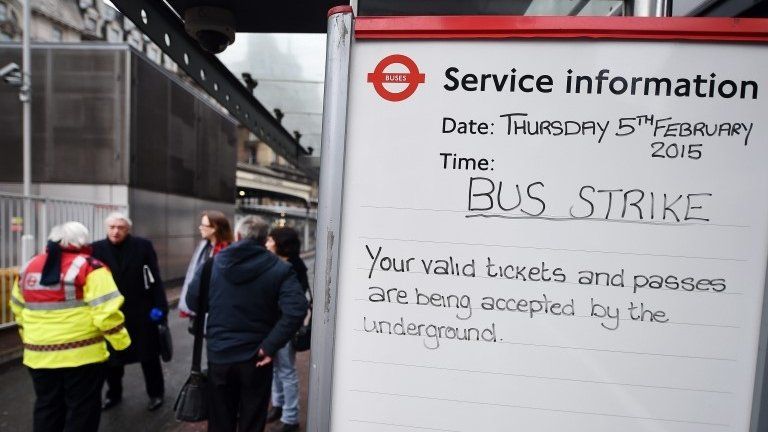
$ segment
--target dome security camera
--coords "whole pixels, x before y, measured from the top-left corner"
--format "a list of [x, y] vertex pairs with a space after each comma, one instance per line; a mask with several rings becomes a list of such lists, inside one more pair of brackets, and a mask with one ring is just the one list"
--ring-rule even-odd
[[214, 54], [223, 52], [227, 46], [233, 43], [235, 39], [235, 30], [236, 24], [234, 14], [229, 10], [219, 7], [203, 6], [187, 8], [184, 15], [186, 32], [197, 41], [204, 50]]

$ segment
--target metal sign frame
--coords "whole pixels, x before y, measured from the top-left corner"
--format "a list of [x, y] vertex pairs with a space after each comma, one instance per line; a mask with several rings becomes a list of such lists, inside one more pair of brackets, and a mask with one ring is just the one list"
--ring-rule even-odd
[[[342, 205], [347, 120], [347, 108], [350, 58], [353, 39], [491, 39], [522, 38], [567, 39], [571, 38], [657, 40], [690, 40], [720, 42], [768, 43], [768, 19], [698, 18], [580, 17], [469, 16], [360, 17], [354, 20], [352, 8], [343, 6], [329, 10], [321, 168], [323, 175], [320, 182], [314, 288], [315, 298], [312, 350], [310, 366], [309, 410], [307, 432], [330, 432], [331, 409], [339, 267], [340, 228], [343, 220]], [[753, 401], [751, 432], [768, 429], [768, 403], [763, 402], [768, 396], [766, 353], [768, 346], [768, 278], [766, 275]]]

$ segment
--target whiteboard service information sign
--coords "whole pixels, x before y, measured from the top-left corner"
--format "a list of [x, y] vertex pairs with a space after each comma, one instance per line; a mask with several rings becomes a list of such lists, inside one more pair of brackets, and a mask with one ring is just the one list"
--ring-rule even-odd
[[768, 60], [765, 44], [654, 41], [517, 39], [513, 40], [355, 40], [351, 52], [331, 424], [333, 432], [446, 431], [741, 432], [749, 430], [765, 285], [768, 236]]

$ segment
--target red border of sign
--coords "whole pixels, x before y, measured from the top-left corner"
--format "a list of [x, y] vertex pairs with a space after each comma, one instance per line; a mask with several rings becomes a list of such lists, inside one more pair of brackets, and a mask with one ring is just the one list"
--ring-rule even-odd
[[633, 17], [550, 17], [528, 16], [399, 16], [395, 17], [358, 17], [355, 21], [355, 38], [360, 39], [462, 39], [537, 38], [572, 38], [682, 40], [768, 42], [768, 19], [734, 18], [667, 17], [663, 18]]

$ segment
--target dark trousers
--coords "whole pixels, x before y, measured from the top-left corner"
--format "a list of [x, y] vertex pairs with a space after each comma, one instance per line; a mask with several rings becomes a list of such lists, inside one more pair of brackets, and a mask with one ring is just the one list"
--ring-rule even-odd
[[273, 369], [272, 364], [256, 368], [254, 359], [246, 362], [227, 364], [217, 364], [209, 363], [208, 367], [209, 403], [209, 413], [208, 432], [261, 432], [265, 429], [268, 404], [271, 393], [271, 385]]
[[[158, 356], [153, 359], [141, 362], [141, 367], [143, 374], [147, 393], [149, 397], [163, 397], [164, 393], [164, 381], [161, 364]], [[113, 400], [120, 400], [122, 396], [122, 379], [124, 375], [124, 365], [114, 365], [110, 364], [107, 368], [106, 377], [107, 388], [106, 397]]]
[[104, 377], [104, 365], [100, 363], [69, 368], [49, 369], [28, 369], [32, 378], [36, 399], [34, 409], [33, 431], [38, 432], [96, 432], [99, 426], [101, 410], [101, 390]]

